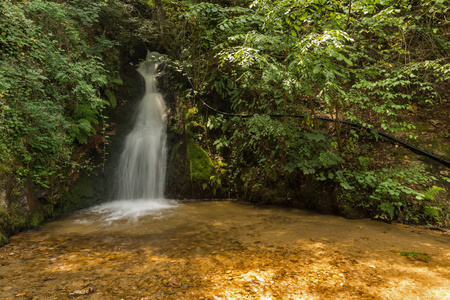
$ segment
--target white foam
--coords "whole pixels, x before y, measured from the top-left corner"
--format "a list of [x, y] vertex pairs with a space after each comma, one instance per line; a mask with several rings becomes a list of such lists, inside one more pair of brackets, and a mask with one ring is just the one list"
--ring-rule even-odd
[[118, 200], [101, 204], [88, 209], [88, 212], [95, 214], [105, 222], [112, 222], [118, 220], [130, 220], [128, 221], [138, 220], [139, 218], [151, 215], [156, 215], [160, 214], [162, 210], [173, 208], [177, 206], [177, 202], [164, 199], [134, 199], [132, 200]]

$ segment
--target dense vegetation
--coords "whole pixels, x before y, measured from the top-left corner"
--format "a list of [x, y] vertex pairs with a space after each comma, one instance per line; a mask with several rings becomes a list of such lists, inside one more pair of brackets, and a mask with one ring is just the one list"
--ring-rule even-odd
[[104, 112], [107, 107], [115, 107], [117, 103], [114, 92], [122, 83], [118, 73], [120, 65], [120, 44], [107, 36], [115, 29], [107, 21], [100, 23], [101, 18], [111, 19], [114, 7], [108, 7], [104, 1], [37, 1], [1, 1], [0, 6], [0, 185], [2, 192], [0, 202], [0, 223], [2, 232], [10, 233], [28, 226], [34, 226], [43, 220], [44, 216], [52, 216], [54, 207], [69, 184], [79, 177], [81, 170], [92, 172], [94, 167], [90, 150], [105, 154], [104, 149], [108, 139], [107, 133], [108, 123]]
[[[387, 160], [378, 136], [372, 132], [344, 127], [338, 122], [327, 124], [319, 122], [317, 115], [357, 122], [367, 127], [380, 129], [414, 141], [416, 128], [405, 115], [435, 113], [449, 100], [450, 78], [449, 0], [347, 0], [279, 1], [257, 0], [190, 1], [156, 0], [54, 1], [32, 0], [26, 1], [2, 1], [0, 8], [0, 142], [1, 223], [12, 216], [16, 210], [52, 210], [68, 184], [74, 181], [82, 170], [93, 171], [92, 152], [106, 156], [105, 148], [108, 142], [108, 114], [123, 104], [116, 94], [123, 82], [119, 74], [121, 66], [128, 64], [136, 49], [144, 44], [149, 49], [167, 52], [172, 99], [170, 130], [172, 137], [183, 139], [185, 152], [195, 152], [203, 162], [205, 149], [212, 161], [206, 160], [210, 174], [198, 174], [198, 186], [211, 196], [236, 196], [256, 201], [317, 207], [351, 216], [368, 215], [383, 219], [449, 225], [450, 209], [442, 188], [450, 179], [438, 173], [432, 175], [426, 171], [423, 163], [404, 163], [397, 159]], [[227, 117], [197, 110], [199, 99], [219, 109], [237, 114], [253, 114], [251, 118]], [[7, 231], [31, 225], [26, 222]], [[270, 118], [268, 114], [281, 114], [282, 118]], [[303, 118], [288, 118], [298, 114]]]
[[1, 154], [4, 168], [17, 168], [3, 170], [16, 172], [19, 182], [30, 178], [36, 183], [47, 188], [62, 175], [59, 171], [62, 167], [70, 163], [74, 139], [80, 143], [86, 143], [89, 136], [95, 131], [94, 126], [99, 125], [98, 115], [106, 104], [99, 96], [99, 88], [105, 86], [109, 79], [99, 54], [113, 45], [104, 40], [94, 46], [88, 46], [82, 29], [91, 27], [96, 20], [99, 8], [98, 4], [89, 4], [89, 9], [85, 11], [74, 5], [61, 4], [45, 1], [31, 1], [23, 5], [3, 2], [1, 19], [1, 83], [2, 104], [1, 111], [2, 117]]
[[[325, 1], [269, 1], [259, 1], [159, 2], [165, 12], [165, 26], [160, 36], [175, 66], [187, 73], [192, 89], [186, 96], [185, 105], [200, 99], [224, 111], [255, 116], [246, 119], [211, 115], [207, 120], [195, 119], [194, 139], [216, 155], [216, 172], [205, 185], [214, 188], [226, 185], [247, 199], [273, 203], [297, 204], [299, 198], [307, 198], [309, 187], [314, 186], [310, 194], [317, 194], [299, 205], [337, 211], [348, 216], [369, 215], [380, 219], [449, 224], [449, 204], [442, 192], [439, 202], [437, 196], [443, 189], [435, 184], [446, 185], [450, 180], [439, 172], [435, 177], [426, 171], [423, 164], [386, 159], [387, 154], [377, 143], [380, 137], [373, 132], [342, 127], [339, 122], [324, 125], [315, 117], [323, 116], [354, 121], [368, 128], [376, 128], [415, 142], [415, 125], [404, 116], [414, 113], [433, 113], [448, 100], [450, 69], [449, 59], [450, 47], [448, 15], [449, 1]], [[324, 190], [335, 199], [321, 204]], [[270, 118], [267, 114], [282, 114], [282, 118]], [[302, 119], [285, 117], [289, 115], [302, 115]]]

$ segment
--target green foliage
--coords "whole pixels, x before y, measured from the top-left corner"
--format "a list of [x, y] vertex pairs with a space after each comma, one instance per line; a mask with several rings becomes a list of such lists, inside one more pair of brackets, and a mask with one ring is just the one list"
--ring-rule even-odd
[[87, 143], [88, 137], [95, 133], [100, 125], [101, 113], [106, 103], [100, 96], [100, 89], [108, 84], [108, 73], [105, 69], [101, 53], [113, 45], [104, 39], [93, 48], [91, 38], [88, 34], [96, 23], [104, 3], [79, 0], [65, 3], [38, 0], [18, 3], [3, 1], [0, 5], [0, 137], [0, 164], [14, 164], [13, 170], [19, 180], [30, 176], [35, 183], [48, 188], [53, 178], [64, 177], [62, 169], [68, 162], [72, 153], [74, 142]]
[[434, 196], [441, 191], [446, 191], [442, 188], [434, 186], [421, 191], [424, 187], [437, 180], [422, 168], [424, 167], [417, 166], [413, 169], [406, 169], [398, 167], [392, 169], [372, 170], [368, 169], [369, 158], [360, 157], [361, 168], [358, 170], [340, 170], [336, 172], [336, 179], [340, 184], [343, 190], [340, 196], [340, 205], [349, 204], [355, 207], [359, 207], [371, 212], [374, 218], [386, 220], [390, 221], [399, 219], [411, 223], [424, 222], [434, 224], [442, 224], [450, 221], [447, 214], [450, 210], [450, 206], [443, 204], [441, 208], [435, 201]]
[[430, 257], [426, 254], [419, 252], [403, 251], [391, 250], [392, 253], [397, 253], [403, 256], [407, 256], [413, 258], [417, 257], [418, 256], [422, 257], [425, 261], [429, 260]]
[[445, 192], [445, 189], [435, 186], [433, 186], [422, 192], [423, 196], [423, 197], [421, 195], [419, 199], [424, 199], [428, 200], [433, 201], [435, 200], [434, 196], [440, 192], [443, 191]]
[[[352, 119], [367, 125], [368, 121], [355, 116], [366, 110], [366, 115], [375, 114], [381, 121], [381, 129], [395, 132], [399, 130], [408, 131], [412, 129], [411, 125], [395, 119], [398, 111], [411, 109], [413, 104], [432, 104], [439, 97], [435, 87], [436, 82], [449, 80], [448, 56], [441, 56], [449, 51], [448, 41], [442, 44], [444, 52], [439, 53], [434, 50], [435, 57], [429, 56], [411, 60], [411, 54], [413, 50], [408, 42], [409, 35], [421, 28], [424, 16], [418, 15], [414, 7], [414, 17], [404, 15], [403, 11], [413, 9], [407, 1], [394, 2], [364, 1], [276, 1], [254, 1], [253, 5], [254, 11], [252, 15], [264, 15], [263, 23], [244, 35], [239, 33], [228, 38], [229, 43], [235, 42], [239, 44], [223, 48], [218, 54], [221, 60], [221, 65], [232, 64], [237, 71], [241, 89], [253, 89], [248, 94], [259, 94], [259, 103], [250, 103], [247, 107], [253, 108], [257, 104], [259, 109], [268, 107], [274, 102], [279, 106], [285, 100], [295, 101], [292, 105], [300, 99], [307, 100], [300, 104], [307, 107], [313, 112], [319, 109], [325, 112], [341, 113]], [[431, 39], [445, 40], [443, 31], [435, 30], [428, 33]], [[442, 14], [448, 9], [437, 4], [431, 7]], [[438, 25], [441, 19], [428, 20]], [[240, 103], [234, 103], [233, 107], [239, 107]], [[283, 101], [276, 101], [284, 97]]]
[[435, 195], [442, 191], [445, 192], [446, 190], [440, 187], [433, 186], [421, 192], [423, 193], [419, 197], [420, 200], [424, 199], [429, 201], [424, 206], [424, 212], [430, 221], [428, 223], [436, 223], [440, 225], [450, 222], [450, 218], [449, 216], [450, 210], [450, 206], [444, 203], [440, 204], [436, 202]]
[[231, 140], [225, 134], [227, 131], [227, 123], [222, 115], [218, 115], [220, 116], [209, 116], [207, 123], [207, 127], [208, 129], [213, 131], [215, 130], [220, 132], [221, 134], [219, 138], [215, 141], [213, 142], [213, 146], [215, 146], [216, 150], [217, 153], [222, 154], [224, 150], [230, 146]]
[[[301, 124], [291, 120], [285, 123], [265, 115], [256, 115], [239, 123], [238, 119], [233, 119], [227, 127], [234, 131], [228, 146], [233, 149], [231, 156], [231, 162], [229, 166], [232, 171], [232, 177], [237, 187], [242, 186], [247, 187], [251, 190], [270, 186], [283, 179], [296, 174], [311, 175], [320, 180], [326, 180], [325, 175], [331, 169], [338, 167], [343, 160], [339, 154], [333, 149], [332, 144], [333, 139], [327, 137], [324, 131], [312, 129], [308, 127], [302, 129]], [[241, 130], [233, 130], [239, 126]]]
[[[276, 186], [277, 182], [297, 182], [306, 176], [337, 185], [341, 188], [341, 201], [357, 206], [380, 218], [391, 220], [405, 218], [410, 222], [441, 222], [449, 209], [432, 202], [433, 192], [425, 190], [437, 180], [419, 168], [406, 169], [400, 166], [389, 169], [381, 163], [376, 164], [368, 158], [374, 148], [369, 144], [378, 141], [378, 134], [342, 130], [339, 121], [328, 127], [317, 121], [317, 114], [357, 122], [367, 127], [393, 132], [403, 132], [412, 139], [414, 126], [405, 121], [402, 115], [422, 109], [433, 109], [447, 88], [450, 77], [448, 25], [446, 19], [449, 10], [448, 0], [388, 1], [370, 0], [334, 1], [330, 0], [288, 1], [255, 0], [251, 1], [211, 1], [199, 3], [192, 1], [161, 1], [170, 15], [166, 21], [178, 31], [167, 51], [177, 68], [187, 74], [194, 88], [187, 97], [193, 106], [195, 98], [201, 97], [214, 107], [240, 114], [260, 114], [246, 120], [209, 116], [207, 123], [208, 136], [201, 134], [197, 138], [214, 138], [209, 149], [229, 160], [228, 170], [234, 185], [255, 191]], [[265, 114], [303, 115], [305, 120], [271, 119]], [[206, 130], [200, 121], [198, 127]]]
[[221, 157], [217, 158], [213, 161], [214, 167], [214, 175], [210, 175], [209, 181], [203, 184], [203, 189], [206, 189], [210, 187], [212, 190], [213, 196], [217, 196], [218, 192], [223, 192], [224, 188], [224, 186], [223, 182], [228, 180], [225, 177], [227, 169], [227, 164], [223, 162], [221, 158], [219, 158]]

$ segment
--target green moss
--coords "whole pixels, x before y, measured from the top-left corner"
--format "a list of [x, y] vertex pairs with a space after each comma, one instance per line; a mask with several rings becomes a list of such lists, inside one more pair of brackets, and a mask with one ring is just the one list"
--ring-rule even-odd
[[441, 152], [436, 154], [442, 154], [446, 156], [450, 156], [450, 147], [444, 144], [441, 140], [437, 139], [435, 139], [428, 142], [427, 141], [428, 146], [433, 150]]
[[0, 209], [0, 247], [8, 243], [9, 241], [8, 236], [9, 236], [8, 232], [8, 228], [10, 223], [10, 219], [8, 214], [7, 211], [1, 208]]
[[442, 148], [443, 150], [446, 154], [447, 160], [449, 156], [450, 158], [450, 146], [442, 145]]
[[[448, 157], [450, 156], [450, 146], [443, 140], [438, 139], [428, 140], [423, 140], [417, 139], [419, 140], [409, 141], [409, 142], [414, 145], [424, 150], [432, 153], [439, 156]], [[400, 148], [393, 150], [398, 152]], [[406, 150], [405, 154], [405, 155], [409, 155], [406, 152], [410, 152]]]
[[18, 232], [26, 228], [28, 228], [28, 219], [26, 215], [20, 213], [16, 213], [12, 216], [13, 222], [11, 226], [11, 233], [13, 234]]
[[105, 181], [102, 177], [98, 176], [84, 176], [78, 180], [75, 184], [71, 186], [67, 192], [62, 196], [57, 206], [54, 207], [52, 215], [58, 215], [63, 213], [70, 212], [90, 206], [98, 203], [103, 201], [107, 198], [108, 194], [104, 192], [109, 189], [105, 186]]
[[0, 247], [8, 243], [9, 241], [8, 237], [21, 231], [25, 229], [36, 228], [45, 220], [45, 216], [44, 212], [39, 209], [35, 210], [31, 216], [18, 207], [15, 207], [10, 214], [5, 209], [0, 209]]
[[188, 145], [189, 158], [190, 162], [190, 173], [193, 180], [205, 181], [209, 180], [210, 176], [212, 175], [214, 170], [214, 166], [211, 159], [206, 152], [201, 148], [192, 142], [191, 141]]
[[416, 128], [416, 130], [422, 131], [426, 131], [430, 130], [431, 126], [430, 124], [424, 123], [418, 123], [420, 124], [415, 124]]
[[9, 240], [7, 235], [1, 230], [0, 231], [0, 247], [2, 247], [2, 246], [7, 244], [8, 242], [9, 244]]
[[37, 228], [45, 219], [45, 217], [43, 213], [39, 211], [35, 211], [30, 218], [29, 223], [29, 227], [32, 228]]

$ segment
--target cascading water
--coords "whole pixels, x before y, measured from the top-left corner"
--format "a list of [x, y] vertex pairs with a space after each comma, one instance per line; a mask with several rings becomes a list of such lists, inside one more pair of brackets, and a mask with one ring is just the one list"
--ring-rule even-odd
[[[138, 72], [142, 75], [145, 81], [145, 94], [140, 103], [138, 109], [133, 130], [126, 137], [124, 149], [121, 155], [118, 173], [118, 199], [132, 199], [155, 200], [163, 199], [164, 194], [166, 167], [166, 116], [165, 107], [162, 95], [158, 91], [156, 85], [156, 80], [158, 61], [146, 61], [138, 68]], [[154, 53], [148, 53], [147, 60], [157, 55]]]
[[167, 119], [164, 101], [156, 86], [156, 81], [158, 62], [155, 58], [160, 57], [159, 53], [148, 53], [146, 61], [139, 66], [138, 71], [143, 77], [145, 81], [145, 93], [138, 106], [132, 131], [127, 135], [122, 153], [120, 158], [116, 181], [116, 201], [107, 203], [91, 208], [91, 212], [100, 214], [103, 220], [110, 221], [127, 218], [136, 218], [150, 214], [155, 214], [161, 209], [174, 207], [174, 201], [164, 200], [164, 195], [166, 171], [166, 131]]

